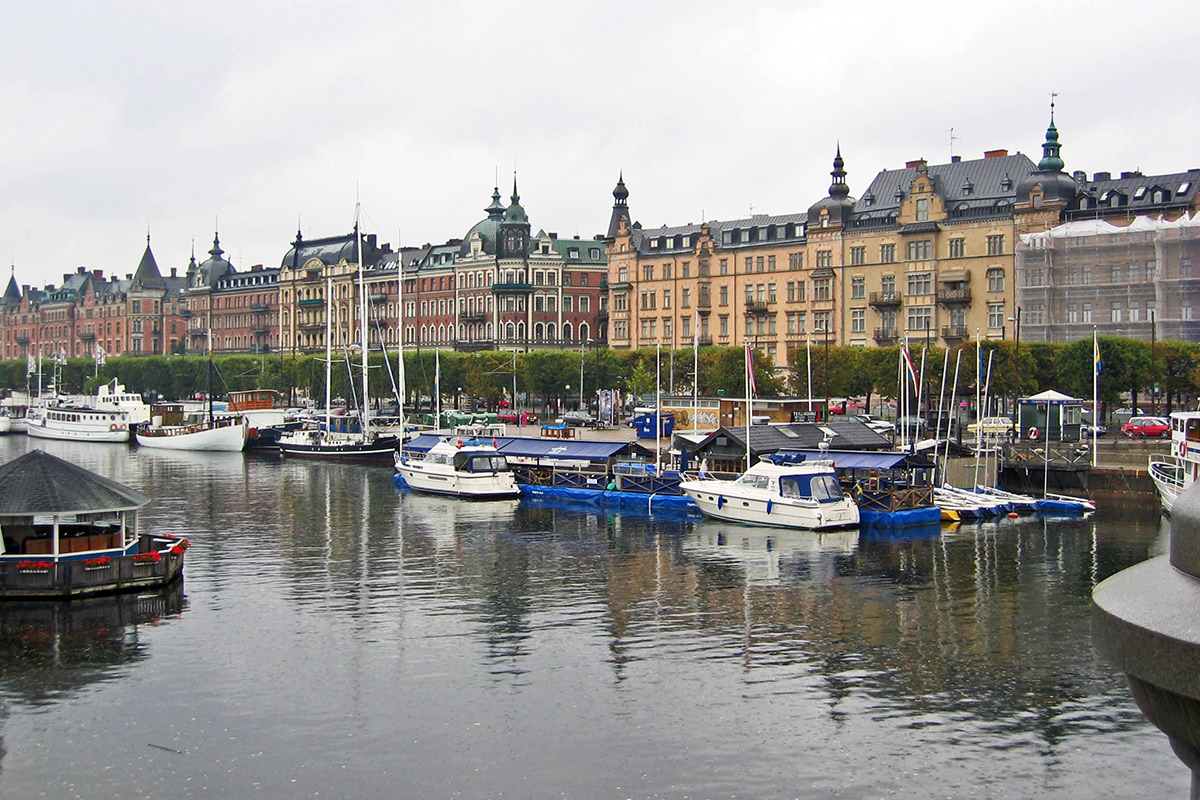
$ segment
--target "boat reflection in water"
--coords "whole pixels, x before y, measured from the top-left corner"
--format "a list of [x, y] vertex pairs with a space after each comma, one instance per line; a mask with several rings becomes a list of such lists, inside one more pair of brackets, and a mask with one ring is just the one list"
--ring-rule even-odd
[[782, 529], [770, 529], [741, 525], [721, 523], [706, 520], [696, 524], [694, 530], [683, 542], [683, 551], [699, 555], [705, 559], [738, 564], [745, 572], [746, 578], [750, 583], [773, 582], [780, 580], [781, 564], [791, 560], [819, 561], [853, 554], [858, 544], [859, 534], [858, 530], [845, 530], [823, 533]]

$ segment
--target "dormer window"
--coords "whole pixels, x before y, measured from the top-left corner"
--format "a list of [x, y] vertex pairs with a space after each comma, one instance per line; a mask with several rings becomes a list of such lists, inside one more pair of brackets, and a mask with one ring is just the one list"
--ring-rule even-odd
[[967, 196], [971, 195], [973, 192], [973, 184], [969, 180], [965, 180], [961, 188], [962, 195]]
[[868, 192], [863, 198], [863, 202], [866, 207], [870, 207], [874, 205], [875, 201], [875, 197], [872, 193]]
[[904, 198], [904, 192], [898, 188], [894, 196], [896, 202], [901, 202]]
[[1002, 190], [1007, 191], [1011, 190], [1013, 186], [1013, 182], [1010, 177], [1006, 174], [1002, 180], [1000, 184]]
[[1185, 182], [1180, 184], [1176, 192], [1177, 196], [1178, 195], [1186, 194], [1190, 189], [1190, 182]]
[[1155, 204], [1160, 204], [1164, 202], [1165, 198], [1163, 190], [1159, 189], [1152, 192], [1152, 202]]

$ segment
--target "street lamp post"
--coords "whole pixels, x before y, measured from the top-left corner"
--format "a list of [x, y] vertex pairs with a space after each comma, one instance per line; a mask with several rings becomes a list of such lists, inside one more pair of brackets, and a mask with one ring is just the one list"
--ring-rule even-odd
[[585, 341], [581, 339], [580, 348], [580, 367], [579, 390], [579, 410], [583, 411], [584, 395], [584, 373]]

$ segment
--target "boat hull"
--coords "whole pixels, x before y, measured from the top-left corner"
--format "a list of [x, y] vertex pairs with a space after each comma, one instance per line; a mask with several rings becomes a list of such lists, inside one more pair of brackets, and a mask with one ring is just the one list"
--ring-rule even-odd
[[359, 435], [329, 435], [322, 431], [298, 431], [280, 438], [278, 445], [281, 453], [288, 457], [320, 460], [341, 461], [350, 461], [391, 462], [400, 441], [394, 437], [378, 437], [364, 441]]
[[26, 434], [35, 438], [70, 441], [106, 443], [124, 443], [130, 441], [130, 434], [127, 425], [122, 429], [121, 423], [110, 423], [106, 425], [80, 424], [81, 425], [61, 424], [42, 418], [43, 419], [29, 419]]
[[234, 452], [244, 449], [247, 439], [247, 426], [242, 420], [232, 424], [219, 425], [214, 427], [202, 426], [158, 426], [139, 431], [136, 435], [137, 444], [142, 447], [170, 450]]
[[680, 483], [681, 490], [691, 498], [706, 516], [725, 521], [761, 526], [810, 530], [825, 530], [858, 526], [860, 519], [858, 507], [852, 500], [846, 499], [823, 503], [812, 500], [798, 500], [742, 490], [732, 481], [697, 480]]
[[420, 464], [402, 463], [396, 466], [397, 472], [411, 489], [417, 491], [470, 498], [485, 499], [514, 498], [520, 495], [520, 491], [511, 472], [483, 473], [456, 473], [422, 469]]

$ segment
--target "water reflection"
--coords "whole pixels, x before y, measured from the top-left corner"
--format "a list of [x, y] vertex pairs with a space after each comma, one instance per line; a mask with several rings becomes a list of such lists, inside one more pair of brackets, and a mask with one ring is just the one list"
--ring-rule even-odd
[[[147, 523], [186, 530], [193, 542], [186, 570], [188, 613], [154, 630], [127, 622], [97, 646], [99, 666], [84, 663], [84, 642], [66, 647], [85, 676], [77, 688], [59, 688], [66, 671], [51, 658], [27, 659], [23, 677], [1, 655], [5, 794], [70, 794], [65, 783], [100, 780], [92, 792], [118, 799], [184, 785], [206, 797], [391, 796], [402, 774], [406, 796], [832, 797], [999, 794], [1081, 797], [1182, 794], [1186, 781], [1165, 740], [1137, 713], [1119, 676], [1092, 655], [1088, 617], [1091, 586], [1164, 546], [1164, 529], [1154, 508], [1112, 503], [1090, 520], [1005, 520], [909, 534], [771, 532], [682, 516], [646, 515], [548, 503], [468, 502], [396, 490], [389, 470], [284, 460], [250, 453], [231, 458], [169, 458], [103, 447], [74, 449], [72, 460], [151, 494]], [[120, 757], [112, 773], [110, 739], [129, 729], [186, 752], [187, 758]], [[70, 734], [78, 717], [88, 719], [90, 738]], [[71, 747], [70, 762], [46, 757]]]

